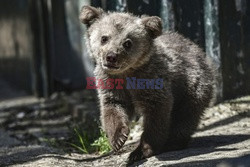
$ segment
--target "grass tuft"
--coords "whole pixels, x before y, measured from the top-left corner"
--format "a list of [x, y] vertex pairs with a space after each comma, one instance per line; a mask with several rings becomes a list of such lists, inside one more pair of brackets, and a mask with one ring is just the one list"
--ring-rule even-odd
[[111, 151], [111, 147], [109, 143], [108, 139], [104, 131], [100, 129], [100, 133], [98, 138], [91, 144], [91, 143], [89, 140], [89, 138], [86, 132], [84, 132], [80, 133], [80, 130], [78, 128], [74, 128], [74, 133], [76, 137], [74, 141], [70, 142], [67, 142], [70, 146], [82, 153], [85, 154], [94, 153], [92, 152], [97, 152], [101, 155], [105, 154]]
[[91, 144], [91, 146], [95, 147], [96, 151], [98, 151], [98, 152], [100, 155], [105, 154], [111, 151], [111, 147], [109, 143], [108, 139], [104, 131], [101, 128], [100, 133], [100, 137]]

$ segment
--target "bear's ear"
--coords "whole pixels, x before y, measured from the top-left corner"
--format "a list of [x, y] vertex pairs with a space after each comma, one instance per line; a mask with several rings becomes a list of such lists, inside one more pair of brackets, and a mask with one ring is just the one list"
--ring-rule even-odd
[[80, 12], [80, 14], [79, 18], [82, 23], [87, 25], [87, 27], [88, 27], [96, 21], [104, 12], [101, 8], [97, 8], [90, 6], [83, 6]]
[[140, 18], [143, 20], [141, 20], [143, 24], [144, 24], [146, 28], [149, 32], [153, 38], [155, 38], [162, 34], [162, 22], [161, 18], [160, 18], [156, 16], [145, 16], [145, 15]]

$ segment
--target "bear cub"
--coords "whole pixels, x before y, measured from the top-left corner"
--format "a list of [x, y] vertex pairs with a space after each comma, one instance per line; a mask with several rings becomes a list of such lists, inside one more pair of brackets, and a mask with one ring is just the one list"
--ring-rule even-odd
[[104, 131], [106, 132], [112, 148], [116, 151], [120, 149], [124, 144], [129, 134], [129, 121], [135, 112], [140, 113], [143, 117], [143, 132], [138, 147], [132, 152], [128, 158], [129, 162], [133, 162], [145, 158], [168, 151], [186, 148], [197, 126], [204, 110], [208, 106], [213, 95], [213, 86], [214, 78], [211, 63], [202, 50], [194, 43], [180, 35], [174, 32], [162, 32], [162, 22], [160, 18], [156, 16], [144, 16], [138, 17], [128, 13], [110, 12], [106, 13], [102, 9], [89, 6], [83, 6], [80, 15], [80, 21], [87, 26], [86, 39], [86, 43], [90, 57], [95, 61], [95, 67], [94, 74], [97, 79], [101, 79], [105, 81], [109, 79], [123, 79], [125, 86], [127, 81], [126, 78], [150, 79], [159, 79], [163, 80], [161, 89], [126, 89], [98, 89], [98, 95], [100, 104], [101, 120]]

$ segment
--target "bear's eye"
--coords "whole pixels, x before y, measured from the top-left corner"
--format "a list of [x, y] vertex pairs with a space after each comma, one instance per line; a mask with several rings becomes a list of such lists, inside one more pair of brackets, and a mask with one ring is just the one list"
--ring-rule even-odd
[[107, 36], [102, 36], [101, 39], [101, 44], [103, 45], [107, 43], [109, 39], [109, 37]]
[[127, 50], [131, 48], [132, 46], [133, 45], [131, 40], [130, 39], [126, 40], [123, 44], [123, 47]]

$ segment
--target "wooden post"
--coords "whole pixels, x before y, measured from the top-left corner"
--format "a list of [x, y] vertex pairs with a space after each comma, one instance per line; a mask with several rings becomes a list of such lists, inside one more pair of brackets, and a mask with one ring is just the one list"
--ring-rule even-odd
[[161, 2], [160, 15], [163, 21], [163, 26], [164, 30], [173, 31], [175, 31], [175, 18], [173, 4], [173, 0], [161, 0]]
[[40, 97], [47, 97], [49, 94], [49, 90], [48, 65], [48, 59], [47, 55], [48, 49], [46, 46], [46, 41], [45, 37], [46, 33], [46, 28], [44, 24], [44, 19], [47, 8], [44, 2], [45, 1], [37, 1], [29, 0], [29, 4], [30, 12], [29, 11], [31, 22], [31, 28], [33, 35], [33, 47], [34, 45], [33, 54], [33, 65], [34, 69], [33, 76], [33, 87], [35, 95], [39, 96]]
[[220, 37], [221, 50], [222, 66], [223, 88], [223, 93], [224, 99], [229, 99], [245, 95], [250, 94], [250, 9], [250, 1], [246, 0], [229, 0], [225, 1], [221, 0], [219, 2], [219, 15]]
[[204, 9], [203, 11], [204, 2], [200, 0], [176, 0], [172, 1], [173, 5], [175, 24], [175, 30], [180, 33], [187, 37], [196, 43], [201, 47], [204, 48], [205, 44], [204, 22]]
[[204, 16], [205, 36], [205, 41], [206, 55], [212, 58], [213, 62], [213, 69], [215, 72], [215, 76], [216, 82], [215, 80], [216, 94], [216, 102], [220, 102], [223, 98], [223, 87], [221, 69], [221, 60], [220, 49], [219, 32], [219, 28], [218, 15], [219, 11], [218, 6], [218, 0], [205, 0], [204, 3]]

